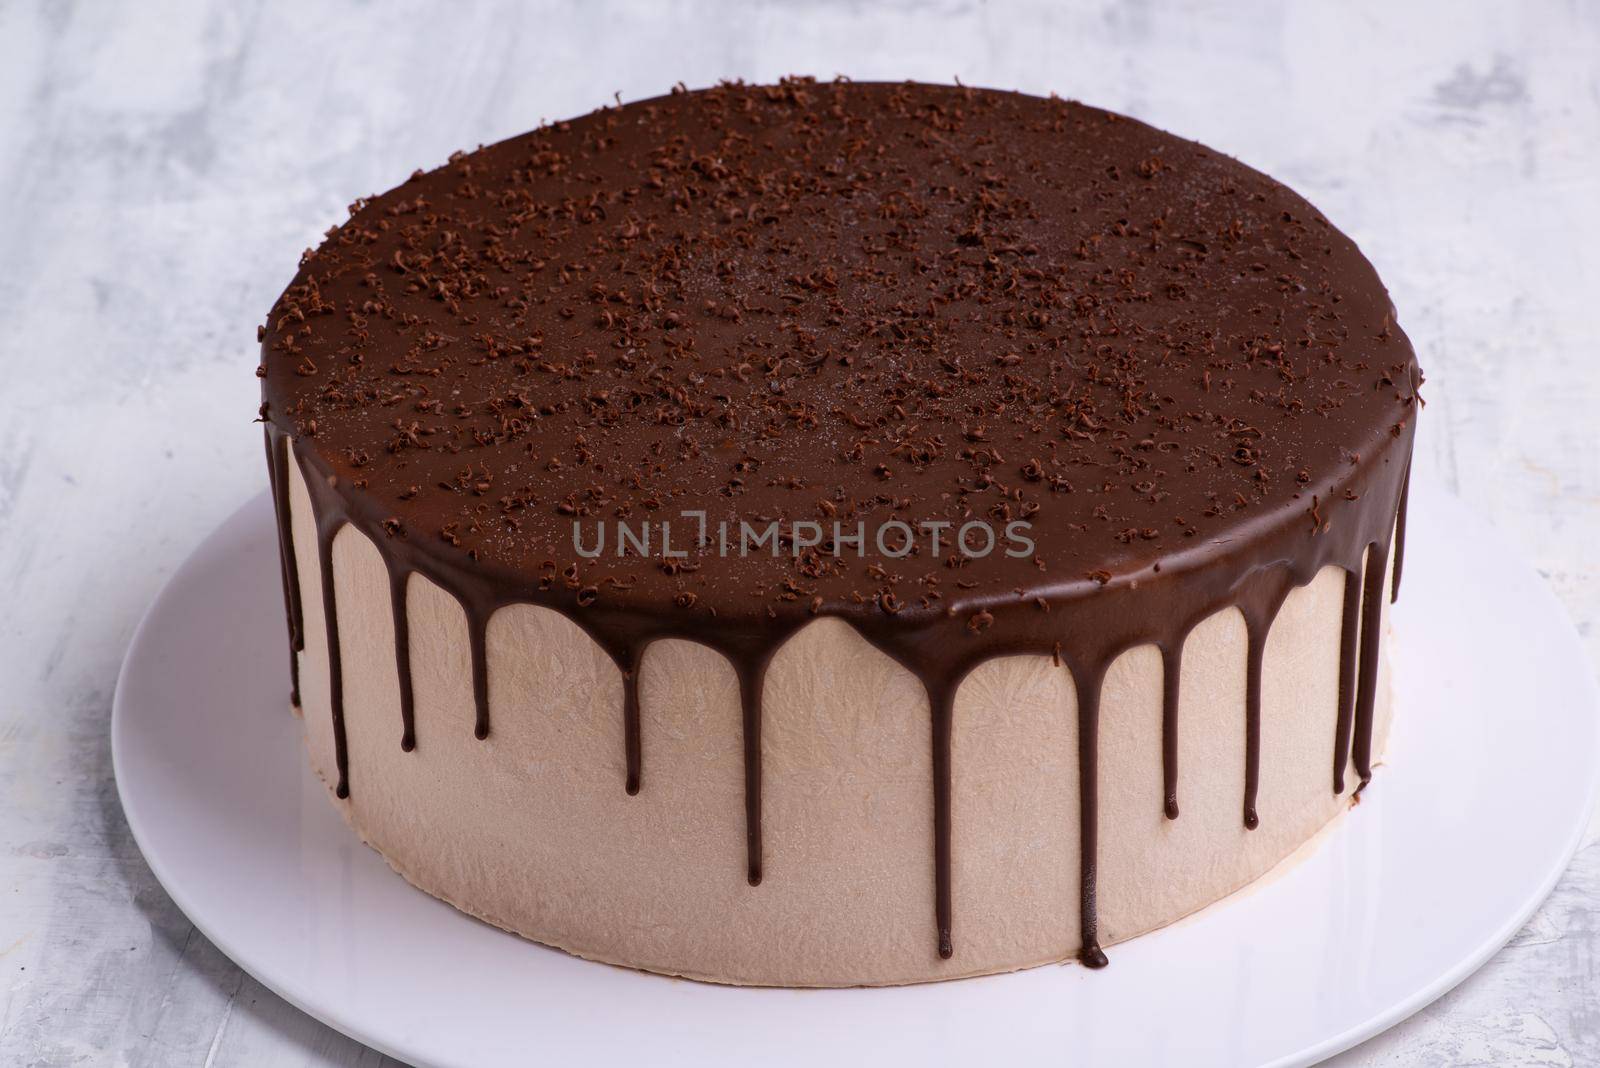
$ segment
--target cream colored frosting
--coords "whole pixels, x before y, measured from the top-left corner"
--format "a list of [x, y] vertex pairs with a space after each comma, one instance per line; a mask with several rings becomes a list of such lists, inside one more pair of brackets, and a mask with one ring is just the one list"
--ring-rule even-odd
[[[765, 876], [758, 887], [746, 884], [741, 714], [735, 674], [718, 652], [684, 640], [651, 644], [640, 673], [644, 783], [637, 797], [625, 794], [621, 675], [609, 657], [568, 618], [535, 605], [502, 608], [488, 626], [491, 736], [476, 740], [465, 614], [450, 596], [422, 576], [411, 576], [407, 599], [418, 746], [403, 752], [387, 573], [375, 545], [347, 526], [333, 542], [351, 797], [336, 801], [356, 831], [414, 885], [496, 925], [587, 958], [717, 982], [793, 986], [888, 985], [998, 972], [1068, 959], [1079, 951], [1079, 793], [1076, 700], [1070, 672], [1037, 655], [1000, 658], [976, 668], [957, 693], [952, 744], [954, 957], [941, 960], [935, 939], [931, 745], [928, 699], [916, 679], [840, 620], [820, 618], [780, 648], [764, 681], [762, 745]], [[1288, 597], [1267, 638], [1263, 675], [1258, 829], [1244, 828], [1246, 628], [1235, 608], [1200, 623], [1185, 644], [1179, 723], [1178, 820], [1162, 812], [1161, 658], [1152, 646], [1132, 649], [1110, 667], [1101, 701], [1098, 895], [1101, 941], [1108, 945], [1165, 925], [1246, 885], [1296, 850], [1350, 802], [1331, 793], [1344, 573], [1333, 566]], [[327, 782], [336, 778], [319, 571], [309, 498], [293, 463], [289, 504], [304, 616], [301, 691], [310, 761]], [[1387, 682], [1380, 685], [1374, 749], [1388, 736]]]

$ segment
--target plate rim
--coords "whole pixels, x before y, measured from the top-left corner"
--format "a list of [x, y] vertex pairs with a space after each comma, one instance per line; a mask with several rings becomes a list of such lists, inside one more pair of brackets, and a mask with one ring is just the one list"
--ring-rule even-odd
[[[141, 855], [162, 888], [195, 927], [245, 973], [303, 1013], [382, 1054], [405, 1063], [420, 1063], [417, 1052], [406, 1052], [337, 1009], [301, 995], [290, 982], [252, 961], [234, 940], [204, 917], [206, 911], [189, 893], [158, 850], [151, 852], [151, 831], [137, 805], [128, 805], [124, 733], [128, 730], [127, 680], [166, 604], [202, 552], [225, 529], [241, 521], [246, 513], [260, 508], [265, 490], [248, 497], [198, 540], [151, 601], [135, 627], [120, 666], [112, 698], [109, 727], [113, 775], [122, 812]], [[1263, 1063], [1273, 1068], [1314, 1063], [1341, 1053], [1407, 1019], [1448, 993], [1485, 964], [1521, 930], [1555, 888], [1583, 840], [1600, 788], [1600, 720], [1591, 719], [1588, 731], [1591, 754], [1582, 791], [1584, 802], [1566, 835], [1558, 857], [1516, 909], [1465, 956], [1433, 980], [1361, 1021], [1300, 1050]], [[1522, 574], [1525, 595], [1538, 602], [1540, 613], [1558, 623], [1566, 647], [1561, 659], [1587, 669], [1572, 672], [1590, 710], [1600, 711], [1600, 684], [1566, 608], [1522, 554], [1511, 549], [1502, 532], [1486, 517], [1473, 515], [1459, 498], [1435, 485], [1416, 486], [1422, 507], [1454, 510], [1468, 521], [1475, 538], [1484, 539]], [[1293, 854], [1252, 884], [1257, 886], [1297, 858]], [[955, 984], [978, 983], [991, 977], [980, 977]], [[462, 922], [479, 922], [461, 913]]]

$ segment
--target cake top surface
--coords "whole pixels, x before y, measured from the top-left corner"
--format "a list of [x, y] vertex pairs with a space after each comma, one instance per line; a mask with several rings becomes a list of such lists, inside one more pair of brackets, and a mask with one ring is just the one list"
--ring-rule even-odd
[[[1358, 466], [1404, 436], [1421, 376], [1383, 285], [1354, 244], [1293, 191], [1226, 156], [1132, 120], [1068, 101], [960, 87], [788, 80], [777, 86], [727, 85], [609, 108], [468, 153], [366, 201], [305, 260], [263, 327], [264, 416], [311, 447], [362, 515], [417, 554], [477, 566], [534, 590], [567, 590], [579, 606], [740, 619], [822, 612], [912, 618], [961, 616], [980, 629], [994, 605], [1081, 596], [1223, 554], [1256, 527], [1297, 525], [1312, 540], [1359, 506]], [[777, 521], [778, 553], [758, 538]]]

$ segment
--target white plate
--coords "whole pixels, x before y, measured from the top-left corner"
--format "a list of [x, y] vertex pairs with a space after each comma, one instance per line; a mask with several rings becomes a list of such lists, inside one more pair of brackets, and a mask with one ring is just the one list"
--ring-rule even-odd
[[1303, 856], [1248, 890], [1172, 927], [1114, 948], [1106, 971], [1067, 966], [915, 988], [821, 991], [744, 990], [670, 980], [570, 958], [481, 924], [410, 887], [347, 829], [305, 763], [299, 722], [287, 710], [287, 661], [272, 516], [264, 495], [238, 511], [178, 570], [135, 634], [116, 692], [112, 725], [116, 778], [130, 826], [157, 877], [198, 928], [252, 975], [307, 1012], [385, 1053], [423, 1064], [484, 1066], [541, 1060], [601, 1064], [966, 1064], [1016, 1061], [1134, 1066], [1182, 1062], [1189, 1066], [1303, 1063], [1333, 1054], [1408, 1016], [1471, 973], [1520, 929], [1571, 858], [1588, 813], [1597, 771], [1597, 690], [1575, 633], [1544, 584], [1459, 504], [1418, 484], [1414, 493], [1396, 652], [1397, 714], [1389, 759], [1360, 804]]

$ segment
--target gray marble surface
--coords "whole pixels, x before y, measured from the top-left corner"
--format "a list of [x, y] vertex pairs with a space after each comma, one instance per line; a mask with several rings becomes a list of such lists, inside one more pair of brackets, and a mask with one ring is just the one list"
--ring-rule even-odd
[[[265, 482], [254, 415], [254, 330], [303, 250], [358, 196], [390, 186], [419, 164], [606, 102], [729, 77], [766, 80], [788, 72], [944, 80], [1058, 92], [1129, 112], [1232, 153], [1298, 187], [1364, 246], [1389, 284], [1429, 377], [1417, 470], [1491, 515], [1537, 565], [1569, 609], [1592, 655], [1600, 648], [1600, 458], [1596, 312], [1600, 302], [1600, 6], [1575, 2], [1154, 3], [818, 3], [276, 4], [207, 0], [142, 6], [0, 0], [0, 1065], [359, 1065], [385, 1060], [296, 1011], [248, 978], [199, 935], [158, 886], [130, 838], [112, 783], [106, 726], [115, 674], [133, 626], [163, 581], [204, 533]], [[1526, 929], [1475, 977], [1412, 1019], [1337, 1059], [1340, 1065], [1575, 1065], [1600, 1063], [1600, 846], [1592, 829], [1569, 872]]]

